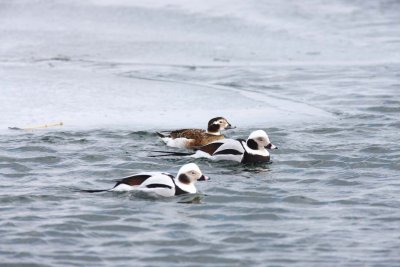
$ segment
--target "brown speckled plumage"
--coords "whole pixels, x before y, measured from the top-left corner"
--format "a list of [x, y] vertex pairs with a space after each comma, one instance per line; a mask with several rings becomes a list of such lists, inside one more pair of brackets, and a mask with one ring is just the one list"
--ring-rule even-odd
[[[165, 131], [157, 132], [157, 135], [161, 137], [164, 142], [169, 146], [178, 147], [193, 148], [203, 146], [215, 141], [226, 138], [225, 136], [219, 132], [223, 130], [235, 128], [236, 127], [232, 127], [226, 119], [222, 117], [218, 117], [211, 119], [208, 123], [207, 131], [200, 129], [184, 129], [169, 131]], [[177, 140], [176, 144], [170, 140]]]
[[181, 130], [176, 130], [171, 132], [170, 135], [173, 138], [184, 138], [188, 139], [187, 146], [189, 148], [207, 145], [211, 142], [219, 140], [225, 138], [224, 134], [216, 135], [210, 134], [205, 131], [206, 130], [198, 129], [183, 129]]

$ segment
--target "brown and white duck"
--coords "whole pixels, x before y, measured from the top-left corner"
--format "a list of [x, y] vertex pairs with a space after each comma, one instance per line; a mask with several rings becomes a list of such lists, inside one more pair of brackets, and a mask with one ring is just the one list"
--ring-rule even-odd
[[163, 131], [157, 132], [157, 135], [165, 142], [167, 146], [173, 147], [184, 148], [192, 148], [206, 145], [212, 142], [225, 138], [221, 131], [235, 128], [223, 117], [217, 117], [210, 120], [208, 124], [207, 130], [199, 129], [184, 129], [169, 131]]

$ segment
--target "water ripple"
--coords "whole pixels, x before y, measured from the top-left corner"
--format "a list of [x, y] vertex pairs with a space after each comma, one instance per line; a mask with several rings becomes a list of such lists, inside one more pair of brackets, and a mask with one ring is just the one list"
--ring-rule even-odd
[[[15, 132], [1, 136], [0, 167], [0, 231], [2, 248], [0, 254], [2, 264], [6, 266], [141, 266], [323, 266], [396, 265], [400, 259], [397, 252], [399, 242], [400, 148], [398, 137], [399, 124], [396, 115], [400, 101], [392, 85], [398, 83], [392, 72], [399, 72], [399, 66], [391, 66], [390, 71], [380, 73], [386, 79], [372, 78], [379, 69], [375, 66], [277, 67], [273, 69], [262, 67], [222, 67], [217, 73], [214, 68], [197, 68], [193, 70], [154, 66], [150, 69], [144, 67], [143, 75], [159, 75], [193, 81], [204, 79], [211, 85], [216, 84], [233, 85], [240, 90], [244, 85], [257, 92], [297, 100], [301, 99], [336, 114], [335, 119], [310, 123], [301, 122], [288, 125], [263, 125], [259, 127], [267, 130], [272, 142], [279, 146], [279, 150], [271, 152], [272, 164], [245, 165], [229, 162], [212, 162], [202, 159], [194, 160], [211, 180], [196, 183], [200, 193], [168, 199], [137, 193], [83, 193], [80, 189], [110, 189], [118, 178], [146, 170], [168, 171], [175, 174], [181, 165], [193, 161], [189, 158], [148, 158], [150, 151], [159, 149], [162, 144], [154, 133], [156, 129], [145, 131], [110, 129]], [[244, 138], [255, 128], [240, 128], [226, 133], [233, 138]], [[362, 77], [351, 86], [353, 77]]]

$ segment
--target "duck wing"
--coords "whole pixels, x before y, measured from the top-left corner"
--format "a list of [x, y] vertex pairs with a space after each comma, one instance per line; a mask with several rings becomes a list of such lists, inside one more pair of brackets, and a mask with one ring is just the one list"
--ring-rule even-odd
[[207, 145], [195, 148], [195, 150], [199, 150], [204, 152], [210, 155], [227, 154], [237, 155], [242, 154], [244, 153], [244, 149], [241, 143], [241, 141], [233, 139], [220, 139], [222, 140], [215, 141], [208, 144]]
[[199, 137], [200, 136], [205, 134], [206, 132], [205, 130], [199, 129], [178, 129], [180, 130], [167, 131], [163, 131], [157, 132], [158, 135], [163, 138], [164, 137], [177, 138], [181, 138], [194, 139]]
[[181, 130], [172, 131], [169, 135], [173, 138], [182, 138], [193, 139], [197, 139], [202, 138], [206, 131], [201, 129], [183, 129]]
[[133, 176], [128, 176], [116, 181], [117, 182], [115, 186], [113, 187], [117, 187], [118, 185], [125, 184], [131, 186], [140, 185], [148, 179], [154, 175], [155, 174], [147, 173], [139, 173], [141, 174], [131, 175]]
[[224, 143], [225, 142], [215, 141], [203, 146], [193, 148], [198, 151], [202, 151], [210, 155], [213, 155]]

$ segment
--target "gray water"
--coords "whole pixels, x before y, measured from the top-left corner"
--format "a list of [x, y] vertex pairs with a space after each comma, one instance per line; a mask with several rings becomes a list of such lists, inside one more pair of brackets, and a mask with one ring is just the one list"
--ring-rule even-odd
[[[296, 3], [264, 2], [235, 3], [224, 10], [193, 2], [194, 11], [178, 1], [168, 5], [157, 3], [150, 7], [131, 6], [120, 0], [114, 7], [108, 1], [98, 1], [105, 5], [36, 1], [31, 5], [24, 1], [1, 1], [0, 12], [3, 16], [2, 36], [0, 70], [1, 74], [2, 106], [0, 141], [0, 266], [398, 266], [400, 261], [400, 173], [400, 151], [399, 132], [400, 95], [399, 18], [400, 8], [397, 1], [354, 1], [342, 2], [306, 1], [303, 9]], [[171, 158], [150, 158], [151, 151], [165, 148], [154, 132], [161, 129], [186, 126], [203, 127], [212, 114], [225, 116], [239, 128], [225, 132], [231, 138], [246, 138], [253, 129], [265, 129], [279, 150], [272, 151], [272, 163], [246, 166], [230, 162], [211, 162], [203, 159]], [[197, 183], [198, 194], [178, 198], [160, 199], [129, 193], [83, 193], [78, 189], [106, 189], [112, 187], [116, 178], [147, 170], [176, 172], [182, 164], [195, 161], [211, 181]], [[90, 33], [91, 37], [106, 38], [100, 33], [121, 25], [120, 39], [111, 41], [107, 46], [92, 46], [91, 38], [79, 35], [93, 31], [93, 25], [102, 25], [103, 20], [111, 23]], [[33, 131], [11, 131], [6, 127], [46, 123], [52, 120], [64, 120], [65, 126]], [[149, 20], [154, 28], [140, 32], [141, 43], [133, 43], [126, 31]], [[130, 50], [120, 59], [120, 53], [127, 42], [147, 52], [139, 55]], [[146, 45], [148, 30], [161, 34], [167, 27], [171, 32]], [[57, 35], [78, 34], [81, 38], [66, 39], [65, 44], [51, 45]], [[276, 54], [258, 49], [264, 44], [270, 50], [273, 43], [282, 41], [283, 45]], [[227, 37], [226, 48], [213, 50], [214, 41]], [[244, 34], [248, 34], [249, 50], [260, 52], [248, 55], [242, 45]], [[187, 39], [190, 45], [174, 46], [167, 39]], [[60, 26], [41, 23], [52, 19], [66, 22]], [[190, 25], [191, 35], [182, 36], [183, 25]], [[264, 31], [272, 38], [260, 43]], [[26, 31], [19, 27], [26, 21], [30, 22]], [[207, 41], [196, 43], [197, 34]], [[13, 46], [21, 48], [13, 53], [8, 53]], [[70, 22], [70, 12], [79, 20]], [[224, 30], [224, 36], [215, 35], [215, 31]]]

